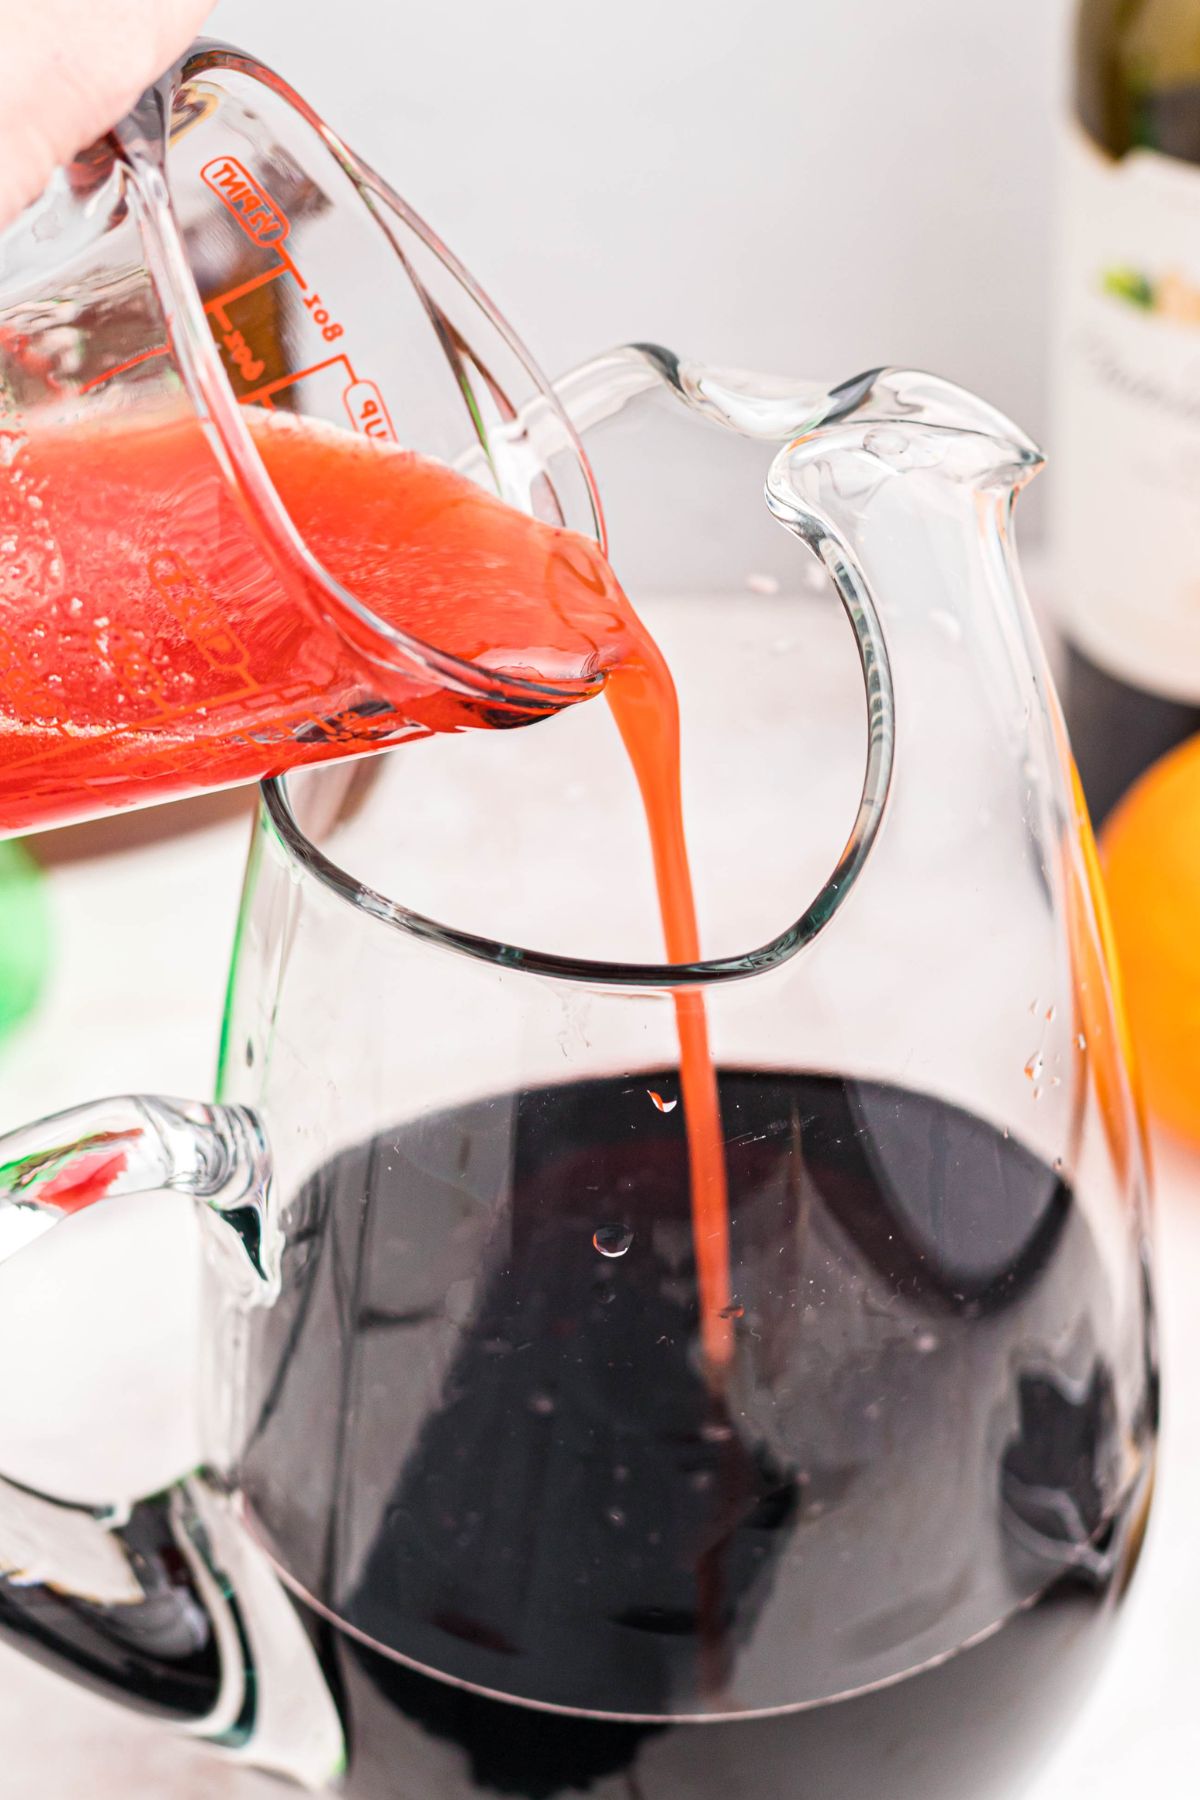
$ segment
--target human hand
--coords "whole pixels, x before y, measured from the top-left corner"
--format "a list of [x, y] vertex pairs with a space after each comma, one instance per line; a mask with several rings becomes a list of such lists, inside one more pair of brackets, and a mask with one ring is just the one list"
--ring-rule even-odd
[[42, 190], [54, 169], [114, 125], [139, 96], [190, 43], [214, 0], [0, 0], [0, 229]]

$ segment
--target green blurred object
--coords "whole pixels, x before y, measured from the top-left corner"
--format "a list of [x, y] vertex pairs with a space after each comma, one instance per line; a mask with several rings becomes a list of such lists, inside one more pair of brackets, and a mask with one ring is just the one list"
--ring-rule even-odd
[[1138, 270], [1127, 268], [1115, 268], [1103, 272], [1102, 283], [1104, 290], [1113, 297], [1121, 299], [1144, 309], [1151, 309], [1155, 304], [1155, 291], [1147, 277]]
[[0, 840], [0, 1039], [5, 1036], [34, 1010], [44, 986], [50, 963], [50, 921], [45, 876], [35, 860], [19, 841]]

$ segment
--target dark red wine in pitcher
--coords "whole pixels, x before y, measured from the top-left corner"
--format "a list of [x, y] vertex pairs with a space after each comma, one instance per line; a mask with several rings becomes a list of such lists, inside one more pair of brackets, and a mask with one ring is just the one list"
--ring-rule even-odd
[[380, 1135], [329, 1162], [297, 1197], [262, 1363], [280, 1376], [256, 1397], [244, 1488], [290, 1577], [324, 1603], [304, 1613], [344, 1719], [350, 1800], [589, 1795], [608, 1800], [959, 1800], [1004, 1794], [1085, 1688], [1137, 1550], [1155, 1408], [1154, 1368], [1135, 1353], [1134, 1459], [1127, 1455], [1130, 1373], [1111, 1366], [1110, 1288], [1080, 1199], [1056, 1172], [990, 1126], [949, 1104], [869, 1081], [724, 1070], [718, 1075], [729, 1190], [732, 1355], [719, 1385], [706, 1358], [684, 1127], [675, 1071], [554, 1086], [485, 1098]]

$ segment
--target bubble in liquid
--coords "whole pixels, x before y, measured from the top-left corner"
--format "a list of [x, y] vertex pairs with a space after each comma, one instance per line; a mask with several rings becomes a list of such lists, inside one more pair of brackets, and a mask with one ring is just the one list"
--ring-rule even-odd
[[553, 1414], [556, 1408], [554, 1399], [546, 1393], [538, 1392], [531, 1396], [528, 1403], [530, 1411], [539, 1416], [547, 1417]]
[[667, 1100], [655, 1090], [647, 1090], [649, 1096], [656, 1107], [661, 1113], [668, 1114], [674, 1110], [678, 1103], [678, 1099]]
[[609, 1523], [618, 1529], [626, 1524], [626, 1516], [623, 1510], [615, 1506], [606, 1509], [605, 1516]]
[[1031, 1056], [1024, 1066], [1024, 1073], [1032, 1081], [1037, 1082], [1044, 1071], [1044, 1056], [1039, 1050]]
[[633, 1230], [624, 1224], [609, 1224], [597, 1228], [592, 1237], [593, 1246], [601, 1255], [611, 1259], [622, 1257], [627, 1253], [633, 1240]]

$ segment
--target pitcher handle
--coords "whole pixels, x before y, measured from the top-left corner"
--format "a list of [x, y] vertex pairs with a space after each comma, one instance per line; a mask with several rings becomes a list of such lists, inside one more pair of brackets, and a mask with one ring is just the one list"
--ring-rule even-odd
[[0, 1263], [53, 1225], [103, 1199], [161, 1190], [187, 1193], [228, 1229], [211, 1239], [229, 1255], [229, 1267], [247, 1301], [269, 1303], [277, 1291], [279, 1246], [268, 1225], [271, 1156], [257, 1117], [249, 1109], [144, 1095], [110, 1097], [63, 1111], [0, 1136]]
[[[315, 1790], [336, 1772], [342, 1752], [341, 1728], [313, 1651], [287, 1598], [220, 1491], [194, 1471], [157, 1494], [119, 1505], [86, 1505], [54, 1498], [0, 1474], [0, 1634], [26, 1653], [78, 1682], [193, 1735], [245, 1750], [252, 1760]], [[0, 1264], [12, 1259], [64, 1220], [105, 1200], [157, 1191], [182, 1192], [199, 1202], [210, 1265], [231, 1308], [269, 1304], [278, 1290], [279, 1235], [270, 1218], [271, 1161], [262, 1127], [250, 1110], [151, 1096], [118, 1096], [72, 1108], [0, 1137]]]

